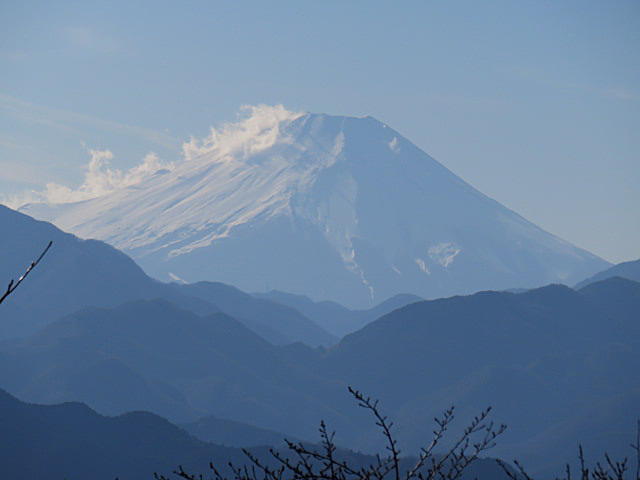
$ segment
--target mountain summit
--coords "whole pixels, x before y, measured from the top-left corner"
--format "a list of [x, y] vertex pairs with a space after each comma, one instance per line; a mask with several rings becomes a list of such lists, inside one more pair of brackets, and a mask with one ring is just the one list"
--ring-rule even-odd
[[387, 125], [371, 117], [360, 118], [288, 112], [284, 107], [253, 107], [248, 118], [212, 131], [208, 138], [184, 144], [184, 160], [146, 176], [139, 182], [81, 202], [53, 205], [32, 204], [21, 208], [26, 213], [50, 221], [80, 236], [104, 240], [132, 255], [147, 272], [161, 279], [215, 280], [233, 284], [247, 291], [282, 290], [362, 307], [399, 293], [412, 293], [426, 298], [485, 289], [534, 286], [552, 282], [573, 283], [608, 266], [605, 261], [546, 232], [470, 186]]

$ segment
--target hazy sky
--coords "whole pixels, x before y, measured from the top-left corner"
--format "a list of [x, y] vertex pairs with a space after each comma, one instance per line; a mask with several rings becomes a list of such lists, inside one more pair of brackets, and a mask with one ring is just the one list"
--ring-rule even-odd
[[640, 1], [635, 1], [383, 2], [361, 1], [159, 2], [37, 2], [6, 0], [0, 3], [0, 195], [41, 188], [48, 181], [77, 186], [92, 149], [109, 149], [113, 154], [112, 165], [122, 168], [136, 164], [152, 150], [165, 162], [179, 158], [181, 143], [191, 136], [205, 136], [210, 126], [235, 119], [241, 104], [284, 104], [288, 109], [351, 115], [372, 115], [390, 125], [471, 184], [546, 229], [614, 262], [640, 258]]

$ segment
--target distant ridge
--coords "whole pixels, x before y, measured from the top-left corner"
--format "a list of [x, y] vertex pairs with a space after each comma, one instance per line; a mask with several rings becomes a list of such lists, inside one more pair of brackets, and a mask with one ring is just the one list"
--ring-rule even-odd
[[411, 303], [424, 300], [420, 297], [408, 294], [398, 294], [371, 308], [363, 310], [351, 310], [335, 302], [328, 301], [316, 302], [305, 296], [270, 290], [270, 292], [253, 294], [254, 296], [292, 307], [301, 312], [326, 330], [340, 337], [360, 329], [370, 322], [396, 309]]
[[334, 344], [337, 339], [300, 313], [291, 308], [264, 299], [258, 300], [234, 287], [218, 283], [187, 285], [162, 283], [147, 276], [131, 258], [104, 242], [93, 240], [83, 240], [62, 231], [50, 223], [36, 220], [24, 214], [0, 205], [0, 273], [2, 282], [21, 273], [48, 241], [53, 240], [53, 246], [41, 264], [32, 273], [22, 288], [16, 290], [0, 308], [0, 339], [28, 335], [64, 316], [86, 307], [113, 307], [132, 300], [162, 298], [181, 308], [203, 316], [222, 311], [236, 318], [274, 344], [284, 344], [301, 341], [313, 346]]
[[[240, 448], [227, 447], [201, 441], [159, 416], [143, 411], [130, 412], [116, 417], [101, 416], [85, 405], [77, 402], [52, 405], [39, 405], [22, 402], [0, 389], [0, 421], [3, 446], [0, 450], [3, 478], [19, 480], [66, 479], [112, 480], [116, 478], [124, 480], [152, 479], [155, 472], [169, 476], [181, 465], [188, 472], [205, 475], [210, 472], [209, 464], [213, 463], [224, 476], [232, 477], [229, 462], [239, 467], [248, 463], [247, 457]], [[483, 478], [506, 480], [506, 476], [492, 459], [478, 459], [461, 475], [460, 480]], [[355, 468], [375, 462], [373, 457], [341, 449], [336, 454], [338, 458], [346, 459]], [[264, 464], [276, 467], [267, 446], [252, 446], [249, 451]]]
[[495, 420], [509, 425], [509, 431], [492, 454], [505, 458], [544, 459], [545, 478], [560, 471], [568, 455], [548, 448], [550, 444], [574, 445], [580, 442], [599, 453], [604, 448], [617, 457], [626, 455], [640, 411], [633, 408], [639, 392], [640, 346], [640, 282], [614, 277], [576, 291], [564, 285], [550, 285], [520, 293], [485, 291], [472, 295], [417, 302], [398, 308], [343, 338], [339, 344], [327, 349], [312, 348], [299, 343], [282, 346], [272, 345], [238, 321], [221, 312], [200, 316], [161, 300], [139, 300], [113, 308], [88, 308], [58, 321], [26, 339], [0, 343], [0, 386], [22, 398], [37, 402], [84, 401], [102, 413], [115, 414], [135, 409], [150, 410], [183, 425], [211, 415], [306, 439], [314, 439], [320, 418], [338, 432], [338, 442], [368, 453], [385, 447], [366, 414], [356, 411], [345, 392], [347, 385], [355, 385], [378, 399], [397, 426], [398, 441], [410, 453], [423, 446], [425, 433], [433, 428], [433, 418], [454, 403], [460, 419], [470, 418], [489, 405], [494, 406]]
[[222, 445], [234, 447], [277, 446], [285, 445], [285, 438], [290, 441], [299, 441], [299, 440], [286, 434], [260, 428], [234, 421], [217, 418], [213, 416], [208, 416], [189, 423], [183, 424], [180, 426], [195, 437], [205, 441]]
[[101, 416], [85, 405], [77, 402], [52, 405], [37, 405], [22, 402], [0, 389], [0, 421], [2, 429], [3, 446], [0, 450], [0, 458], [4, 478], [27, 480], [37, 480], [45, 478], [89, 478], [93, 480], [134, 479], [153, 478], [153, 472], [169, 474], [180, 463], [205, 472], [209, 461], [215, 461], [224, 467], [227, 461], [242, 461], [243, 455], [240, 450], [209, 444], [196, 439], [184, 431], [158, 416], [147, 412], [134, 412], [115, 417]]
[[620, 263], [598, 273], [576, 284], [574, 288], [580, 289], [590, 284], [613, 277], [621, 277], [640, 282], [640, 259], [638, 260]]

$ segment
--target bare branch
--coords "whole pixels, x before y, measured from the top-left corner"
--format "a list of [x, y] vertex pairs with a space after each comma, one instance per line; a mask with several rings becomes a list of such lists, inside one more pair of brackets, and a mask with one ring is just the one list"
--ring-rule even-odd
[[376, 420], [376, 425], [380, 427], [387, 441], [387, 445], [386, 449], [390, 452], [390, 458], [395, 480], [400, 480], [400, 471], [399, 458], [400, 452], [397, 446], [397, 442], [390, 431], [393, 426], [393, 422], [388, 422], [387, 417], [382, 415], [377, 407], [379, 402], [371, 400], [370, 397], [366, 397], [359, 391], [349, 386], [348, 390], [354, 397], [358, 401], [358, 405], [370, 411], [374, 416]]
[[[285, 440], [287, 447], [287, 451], [269, 450], [270, 458], [264, 459], [247, 450], [242, 450], [250, 463], [239, 467], [229, 464], [234, 480], [388, 480], [413, 480], [454, 480], [459, 478], [467, 467], [478, 458], [481, 453], [493, 446], [497, 437], [504, 432], [505, 426], [495, 428], [492, 422], [486, 422], [492, 409], [488, 408], [475, 418], [445, 455], [436, 457], [433, 452], [440, 443], [454, 417], [453, 407], [445, 411], [441, 419], [435, 418], [437, 427], [429, 444], [423, 448], [414, 466], [403, 473], [401, 469], [400, 452], [392, 432], [393, 423], [383, 415], [378, 407], [378, 401], [364, 395], [350, 386], [349, 391], [359, 405], [372, 413], [386, 440], [389, 455], [384, 457], [376, 455], [373, 464], [356, 467], [339, 458], [337, 447], [334, 442], [335, 432], [331, 432], [323, 420], [319, 426], [320, 442], [317, 446]], [[196, 480], [195, 476], [191, 475], [180, 468], [173, 473], [186, 480]], [[214, 480], [228, 480], [211, 463], [210, 467], [214, 474]], [[157, 477], [158, 480], [168, 480], [163, 477]]]
[[29, 274], [39, 263], [51, 247], [54, 242], [50, 241], [46, 247], [37, 259], [31, 263], [24, 273], [19, 278], [17, 281], [11, 280], [10, 281], [6, 290], [0, 297], [0, 304], [11, 294], [16, 290], [16, 289]]

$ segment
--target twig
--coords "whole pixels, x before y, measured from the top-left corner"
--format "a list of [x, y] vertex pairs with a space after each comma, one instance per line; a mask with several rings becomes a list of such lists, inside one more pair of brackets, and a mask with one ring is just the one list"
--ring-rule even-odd
[[372, 401], [370, 397], [366, 397], [359, 391], [349, 386], [348, 390], [354, 397], [358, 401], [358, 405], [371, 411], [376, 420], [376, 425], [382, 429], [382, 432], [386, 439], [388, 444], [386, 448], [390, 453], [390, 457], [395, 480], [400, 480], [400, 473], [399, 458], [400, 452], [397, 447], [397, 442], [391, 433], [391, 429], [393, 426], [393, 422], [388, 422], [387, 417], [382, 415], [378, 408], [378, 400]]
[[42, 259], [51, 247], [53, 242], [49, 241], [48, 245], [46, 247], [37, 259], [31, 263], [24, 273], [17, 281], [11, 280], [10, 281], [6, 290], [4, 294], [0, 298], [0, 304], [11, 294], [16, 290], [16, 289], [29, 274], [38, 264]]

